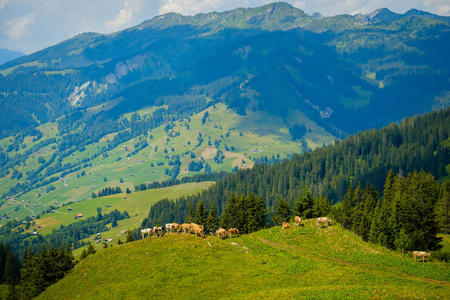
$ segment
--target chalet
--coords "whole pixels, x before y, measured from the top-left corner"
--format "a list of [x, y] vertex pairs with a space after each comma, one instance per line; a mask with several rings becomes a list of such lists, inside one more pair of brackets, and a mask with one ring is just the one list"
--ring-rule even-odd
[[80, 212], [78, 215], [77, 213], [77, 218], [82, 218], [83, 216], [82, 212], [81, 214]]
[[38, 235], [38, 233], [39, 232], [35, 231], [34, 230], [33, 235]]
[[58, 204], [58, 201], [54, 201], [54, 204]]
[[55, 213], [55, 210], [51, 210], [51, 213]]
[[110, 204], [106, 204], [106, 207], [111, 207], [111, 205]]
[[67, 210], [70, 211], [73, 209], [70, 207], [68, 207]]
[[37, 228], [41, 228], [43, 226], [39, 225], [38, 224]]

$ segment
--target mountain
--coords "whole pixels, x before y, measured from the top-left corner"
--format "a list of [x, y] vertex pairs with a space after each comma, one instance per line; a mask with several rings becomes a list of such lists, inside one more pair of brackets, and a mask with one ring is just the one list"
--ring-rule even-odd
[[13, 60], [17, 58], [25, 55], [24, 53], [20, 52], [12, 51], [7, 49], [1, 48], [0, 49], [0, 65], [1, 65], [9, 61]]
[[363, 20], [372, 22], [379, 21], [392, 21], [404, 18], [411, 18], [416, 17], [420, 18], [433, 19], [445, 21], [450, 21], [450, 17], [433, 14], [423, 11], [415, 9], [408, 10], [405, 14], [400, 14], [393, 12], [386, 8], [382, 8], [374, 11], [374, 12], [364, 15], [358, 15], [357, 17]]
[[[449, 22], [441, 20], [418, 18], [403, 18], [392, 21], [367, 22], [349, 15], [343, 15], [314, 19], [286, 3], [275, 3], [261, 7], [187, 16], [172, 13], [156, 17], [137, 26], [111, 34], [85, 33], [38, 52], [9, 61], [0, 67], [0, 163], [2, 213], [4, 218], [22, 218], [44, 212], [55, 202], [67, 203], [91, 197], [105, 189], [118, 186], [131, 189], [142, 183], [182, 178], [194, 174], [250, 168], [257, 162], [276, 162], [295, 153], [310, 151], [366, 129], [379, 128], [412, 115], [447, 107], [450, 102], [450, 57], [447, 53], [450, 46]], [[37, 206], [34, 211], [27, 204]], [[340, 185], [339, 196], [345, 185]]]
[[[419, 18], [402, 18], [382, 24], [370, 23], [349, 15], [320, 18], [313, 18], [286, 3], [274, 3], [261, 7], [187, 16], [172, 13], [156, 17], [137, 26], [109, 35], [85, 33], [38, 52], [4, 64], [0, 69], [0, 84], [4, 90], [1, 103], [4, 117], [0, 118], [1, 137], [53, 120], [71, 111], [92, 107], [122, 97], [125, 101], [117, 111], [124, 111], [125, 103], [134, 102], [131, 107], [138, 109], [144, 104], [152, 105], [151, 99], [158, 99], [159, 103], [168, 102], [167, 97], [185, 97], [186, 91], [195, 86], [205, 86], [233, 78], [240, 88], [229, 88], [214, 97], [214, 101], [223, 101], [241, 113], [249, 106], [285, 117], [288, 108], [299, 109], [328, 132], [340, 138], [366, 128], [379, 127], [407, 116], [448, 105], [448, 62], [446, 51], [449, 38], [448, 21]], [[272, 110], [273, 98], [282, 102], [279, 109]], [[164, 92], [154, 90], [161, 80], [165, 85]], [[393, 15], [381, 9], [377, 14]]]

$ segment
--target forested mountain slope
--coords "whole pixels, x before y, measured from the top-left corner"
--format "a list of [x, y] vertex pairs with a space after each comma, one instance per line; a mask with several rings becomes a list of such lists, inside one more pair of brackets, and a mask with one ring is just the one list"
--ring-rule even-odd
[[0, 72], [0, 107], [4, 113], [0, 119], [1, 137], [53, 120], [67, 113], [92, 107], [116, 99], [120, 100], [107, 116], [113, 119], [119, 114], [156, 103], [167, 104], [175, 98], [189, 104], [193, 94], [200, 101], [206, 97], [222, 102], [244, 115], [246, 109], [261, 110], [285, 118], [291, 109], [298, 109], [329, 132], [340, 138], [364, 129], [383, 126], [393, 121], [449, 105], [449, 24], [446, 18], [434, 18], [429, 14], [410, 14], [397, 17], [393, 20], [372, 20], [346, 15], [315, 19], [285, 3], [274, 3], [262, 7], [188, 16], [169, 14], [156, 17], [137, 26], [112, 34], [85, 33], [43, 50], [1, 65]]
[[275, 213], [278, 202], [283, 199], [292, 204], [305, 195], [304, 189], [305, 185], [315, 196], [327, 197], [332, 204], [342, 201], [352, 182], [354, 187], [360, 183], [363, 188], [368, 184], [373, 185], [375, 190], [382, 192], [389, 170], [406, 175], [411, 172], [423, 170], [432, 174], [436, 178], [448, 179], [448, 166], [450, 162], [450, 108], [420, 116], [407, 118], [399, 125], [393, 123], [379, 130], [375, 129], [357, 133], [342, 141], [338, 141], [333, 145], [295, 156], [291, 159], [272, 165], [261, 164], [247, 170], [241, 170], [217, 182], [214, 186], [198, 195], [182, 198], [176, 201], [162, 201], [152, 206], [148, 219], [143, 222], [143, 227], [158, 223], [171, 222], [175, 219], [183, 219], [187, 218], [190, 202], [195, 208], [200, 200], [209, 207], [214, 203], [219, 215], [224, 211], [226, 202], [232, 195], [251, 194], [263, 198], [269, 215], [269, 221]]

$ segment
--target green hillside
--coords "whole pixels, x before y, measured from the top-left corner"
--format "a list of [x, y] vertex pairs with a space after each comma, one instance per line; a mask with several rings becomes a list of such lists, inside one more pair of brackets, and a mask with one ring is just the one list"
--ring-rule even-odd
[[[43, 137], [37, 141], [33, 140], [33, 136], [26, 136], [22, 138], [10, 137], [0, 140], [0, 146], [13, 149], [7, 153], [11, 160], [4, 168], [3, 176], [0, 180], [0, 193], [4, 195], [0, 203], [0, 224], [16, 218], [22, 220], [28, 216], [35, 217], [51, 210], [83, 200], [90, 199], [92, 194], [109, 187], [120, 187], [124, 193], [127, 189], [134, 190], [135, 185], [174, 178], [165, 171], [174, 169], [173, 163], [178, 155], [181, 165], [177, 178], [204, 173], [207, 163], [212, 171], [224, 171], [231, 172], [233, 168], [252, 168], [255, 160], [262, 157], [275, 157], [286, 158], [288, 154], [301, 152], [308, 148], [312, 149], [334, 142], [334, 137], [298, 111], [293, 111], [287, 121], [263, 112], [254, 112], [250, 110], [246, 116], [239, 115], [221, 102], [198, 113], [177, 121], [170, 122], [168, 126], [160, 126], [138, 135], [133, 135], [130, 131], [118, 129], [101, 137], [97, 142], [82, 147], [75, 145], [68, 150], [61, 153], [59, 144], [64, 144], [65, 137], [82, 132], [87, 125], [77, 123], [65, 135], [60, 131], [62, 123], [48, 123], [38, 127], [37, 131], [42, 133]], [[156, 110], [165, 107], [151, 107], [122, 116], [123, 123], [138, 118], [144, 120]], [[304, 124], [308, 130], [300, 140], [293, 140], [288, 128], [294, 124]], [[193, 171], [189, 171], [189, 163], [202, 161], [203, 168]], [[125, 132], [123, 142], [114, 144], [118, 136]], [[218, 150], [222, 151], [221, 160], [215, 160]], [[11, 147], [18, 143], [20, 139], [23, 146], [17, 148]], [[206, 113], [208, 117], [202, 122]], [[200, 134], [203, 141], [199, 143]]]
[[147, 299], [151, 298], [182, 299], [227, 298], [244, 299], [267, 298], [309, 298], [328, 299], [345, 298], [360, 299], [375, 298], [402, 299], [446, 299], [450, 292], [450, 267], [432, 259], [415, 263], [410, 253], [403, 255], [364, 242], [359, 238], [337, 225], [318, 229], [312, 220], [307, 220], [303, 227], [284, 230], [278, 227], [239, 237], [223, 240], [213, 237], [201, 239], [188, 234], [168, 234], [161, 238], [150, 238], [127, 244], [115, 246], [90, 256], [77, 265], [68, 276], [48, 288], [38, 299], [97, 299], [101, 298], [120, 299]]

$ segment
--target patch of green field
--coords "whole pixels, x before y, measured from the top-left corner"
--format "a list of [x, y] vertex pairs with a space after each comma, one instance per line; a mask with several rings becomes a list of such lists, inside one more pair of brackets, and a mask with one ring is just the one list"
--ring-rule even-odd
[[349, 109], [356, 109], [364, 107], [370, 103], [371, 95], [372, 97], [372, 92], [364, 90], [363, 90], [361, 86], [353, 86], [352, 89], [353, 89], [355, 93], [355, 97], [350, 98], [342, 97], [339, 98], [339, 102]]
[[[130, 222], [137, 225], [132, 228], [139, 226], [143, 219], [147, 217], [151, 206], [158, 201], [165, 198], [174, 199], [184, 196], [195, 194], [215, 183], [213, 182], [196, 182], [194, 183], [188, 183], [165, 188], [155, 189], [138, 192], [134, 192], [130, 194], [119, 194], [92, 199], [92, 198], [72, 203], [60, 208], [56, 209], [54, 213], [47, 213], [40, 218], [35, 220], [35, 226], [30, 227], [28, 231], [32, 232], [36, 230], [43, 235], [51, 233], [52, 230], [60, 227], [61, 225], [66, 226], [76, 221], [76, 216], [81, 213], [85, 219], [86, 218], [97, 215], [97, 208], [100, 207], [106, 214], [116, 209], [120, 211], [127, 210], [131, 218], [119, 222], [119, 227], [123, 227], [121, 222]], [[110, 208], [105, 206], [110, 204]], [[37, 229], [38, 224], [41, 228]], [[67, 207], [71, 208], [70, 212]]]
[[40, 68], [48, 66], [45, 64], [47, 63], [42, 63], [38, 61], [34, 61], [30, 62], [19, 65], [3, 70], [0, 71], [0, 75], [1, 74], [4, 76], [6, 76], [13, 72], [16, 68], [21, 67], [29, 67], [36, 66]]
[[64, 75], [75, 72], [75, 70], [71, 69], [65, 69], [67, 70], [55, 71], [44, 71], [44, 74], [49, 75], [56, 75], [54, 74]]
[[235, 238], [222, 240], [215, 237], [200, 238], [187, 234], [170, 233], [161, 238], [151, 237], [138, 241], [102, 250], [80, 262], [68, 276], [45, 291], [39, 299], [76, 299], [121, 298], [146, 299], [150, 298], [185, 299], [227, 298], [244, 299], [267, 298], [275, 299], [297, 298], [340, 299], [346, 298], [359, 299], [375, 298], [400, 299], [446, 298], [450, 292], [450, 267], [437, 262], [415, 263], [408, 253], [403, 258], [400, 253], [390, 251], [364, 242], [358, 237], [338, 226], [317, 229], [313, 220], [307, 220], [302, 227], [293, 227], [285, 231], [278, 227]]

